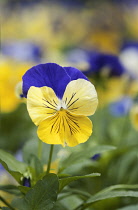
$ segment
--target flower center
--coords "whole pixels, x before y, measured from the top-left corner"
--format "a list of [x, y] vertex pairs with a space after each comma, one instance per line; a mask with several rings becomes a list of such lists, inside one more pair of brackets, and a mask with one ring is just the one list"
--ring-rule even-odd
[[57, 107], [57, 111], [65, 111], [63, 110], [67, 109], [67, 107], [64, 101], [60, 100], [58, 106]]
[[63, 117], [64, 116], [66, 115], [67, 110], [62, 107], [61, 106], [60, 110], [58, 110], [59, 115]]
[[62, 106], [59, 111], [64, 111], [64, 108]]

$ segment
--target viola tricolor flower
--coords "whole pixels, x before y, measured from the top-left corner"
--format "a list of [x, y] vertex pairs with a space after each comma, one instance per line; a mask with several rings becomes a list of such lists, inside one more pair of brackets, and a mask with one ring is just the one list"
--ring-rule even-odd
[[97, 95], [95, 88], [87, 78], [78, 69], [71, 67], [62, 67], [54, 63], [49, 63], [45, 64], [41, 64], [33, 67], [26, 72], [23, 77], [23, 91], [24, 97], [27, 97], [27, 108], [30, 116], [32, 120], [38, 127], [38, 135], [41, 140], [46, 143], [51, 144], [59, 144], [71, 146], [75, 146], [86, 141], [92, 133], [92, 123], [90, 119], [86, 117], [94, 114], [97, 107], [98, 102]]

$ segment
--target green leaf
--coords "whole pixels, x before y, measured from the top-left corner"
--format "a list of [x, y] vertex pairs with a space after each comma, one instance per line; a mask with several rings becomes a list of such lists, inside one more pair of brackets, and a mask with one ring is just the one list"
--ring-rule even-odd
[[[30, 163], [31, 156], [33, 155], [37, 156], [36, 155], [38, 152], [38, 139], [34, 139], [27, 141], [24, 146], [23, 149], [23, 157], [24, 161], [28, 164]], [[42, 143], [42, 154], [41, 161], [42, 165], [48, 162], [49, 157], [50, 145], [43, 142]], [[61, 147], [60, 145], [56, 145], [56, 147], [54, 149], [52, 157], [52, 161], [55, 161], [53, 160], [57, 159], [57, 155], [58, 151], [62, 148]]]
[[41, 179], [45, 176], [45, 172], [43, 171], [43, 167], [41, 162], [36, 155], [32, 154], [31, 153], [29, 163], [30, 167], [30, 171], [32, 175], [32, 179], [31, 181], [32, 187], [35, 183], [36, 184], [37, 181]]
[[21, 179], [21, 178], [25, 172], [26, 172], [28, 167], [27, 164], [26, 164], [15, 159], [15, 157], [10, 154], [9, 153], [4, 151], [0, 149], [0, 162], [7, 171], [20, 183]]
[[60, 179], [59, 180], [59, 192], [67, 185], [73, 181], [75, 181], [79, 179], [86, 178], [90, 178], [100, 176], [100, 174], [98, 173], [93, 173], [91, 174], [90, 174], [82, 176], [76, 176], [68, 177]]
[[119, 210], [137, 210], [138, 209], [138, 205], [130, 205], [122, 208], [116, 209]]
[[39, 174], [43, 173], [43, 167], [41, 162], [38, 158], [37, 156], [32, 154], [30, 157], [30, 165], [34, 168], [36, 173], [36, 177], [38, 177]]
[[130, 185], [122, 184], [118, 184], [120, 185], [114, 185], [106, 188], [99, 192], [98, 194], [100, 194], [104, 192], [107, 192], [112, 190], [121, 189], [138, 189], [138, 184]]
[[21, 194], [17, 186], [11, 185], [1, 185], [0, 188], [0, 190], [7, 192], [11, 194], [17, 195], [21, 195]]
[[45, 209], [49, 210], [52, 209], [57, 199], [57, 194], [59, 185], [58, 180], [58, 178], [56, 174], [48, 174], [41, 180], [39, 180], [33, 188], [27, 192], [26, 196], [22, 199], [15, 200], [13, 204], [15, 206], [13, 207], [19, 208], [20, 206], [20, 210], [47, 210]]
[[18, 186], [18, 188], [20, 191], [21, 192], [24, 194], [26, 194], [31, 188], [30, 187], [22, 186]]
[[121, 191], [118, 190], [114, 191], [109, 191], [101, 193], [98, 193], [93, 196], [87, 200], [86, 204], [84, 204], [82, 209], [84, 209], [89, 206], [90, 206], [95, 202], [106, 199], [118, 197], [138, 197], [138, 191], [127, 191], [123, 190]]
[[60, 203], [66, 208], [64, 209], [72, 210], [76, 209], [76, 207], [82, 203], [82, 201], [78, 196], [74, 195], [71, 195], [61, 200]]
[[72, 152], [71, 153], [67, 158], [60, 162], [60, 172], [74, 164], [84, 161], [86, 160], [84, 159], [88, 159], [90, 158], [96, 154], [100, 154], [107, 151], [115, 150], [116, 148], [117, 147], [107, 145], [103, 145], [101, 146], [89, 147], [84, 150], [85, 149], [83, 149], [76, 151], [76, 150]]
[[51, 210], [69, 210], [69, 208], [67, 208], [60, 203], [61, 202], [56, 202], [56, 204], [55, 204], [53, 209]]
[[7, 207], [3, 207], [0, 209], [5, 210], [11, 210], [11, 209]]
[[31, 209], [28, 204], [24, 198], [23, 198], [18, 199], [20, 198], [14, 198], [16, 199], [13, 199], [12, 203], [11, 203], [14, 208], [18, 210], [31, 210]]

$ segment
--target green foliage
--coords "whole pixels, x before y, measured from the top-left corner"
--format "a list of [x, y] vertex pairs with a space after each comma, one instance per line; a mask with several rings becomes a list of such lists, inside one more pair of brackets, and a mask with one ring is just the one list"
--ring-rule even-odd
[[[30, 163], [34, 157], [35, 159], [37, 158], [38, 150], [38, 138], [35, 137], [34, 139], [31, 139], [27, 142], [25, 144], [23, 148], [23, 158], [26, 163], [30, 164]], [[48, 157], [49, 153], [50, 145], [46, 144], [42, 142], [42, 152], [41, 163], [42, 165], [47, 163], [48, 161]], [[53, 158], [52, 156], [52, 161], [53, 161], [57, 158], [57, 154], [58, 152], [61, 148], [62, 147], [57, 145], [54, 149]]]
[[52, 209], [57, 199], [57, 194], [59, 185], [58, 182], [58, 177], [54, 174], [48, 174], [41, 180], [39, 180], [33, 188], [28, 191], [24, 198], [18, 199], [17, 198], [14, 202], [13, 200], [13, 205], [15, 208], [19, 208], [21, 210], [47, 210], [45, 209], [49, 210]]
[[138, 190], [137, 192], [133, 191], [122, 191], [124, 190], [120, 191], [116, 190], [117, 191], [108, 192], [98, 193], [98, 194], [91, 197], [90, 197], [86, 203], [82, 208], [83, 209], [88, 208], [86, 207], [90, 206], [95, 202], [106, 199], [110, 198], [123, 197], [138, 197]]
[[[81, 148], [82, 146], [80, 145], [80, 149], [78, 145], [78, 150], [76, 150], [72, 151], [74, 149], [71, 149], [71, 152], [69, 154], [65, 159], [61, 160], [60, 165], [59, 173], [60, 172], [67, 172], [70, 170], [70, 166], [77, 165], [75, 164], [81, 163], [81, 165], [82, 165], [84, 161], [84, 165], [86, 165], [86, 161], [96, 154], [101, 154], [105, 152], [115, 150], [116, 148], [117, 147], [107, 145], [95, 146], [91, 146], [87, 144], [87, 142], [86, 141], [86, 146], [84, 145], [83, 144], [84, 148]], [[69, 167], [69, 170], [68, 169]]]
[[9, 113], [1, 113], [1, 125], [0, 129], [1, 133], [0, 140], [0, 148], [1, 148], [7, 151], [16, 152], [21, 146], [24, 142], [29, 140], [31, 138], [35, 137], [35, 134], [36, 128], [33, 124], [26, 110], [26, 105], [24, 104], [20, 104], [18, 108], [13, 112]]
[[100, 174], [98, 173], [92, 173], [94, 174], [90, 174], [83, 176], [79, 176], [67, 177], [60, 179], [59, 180], [59, 192], [67, 185], [73, 181], [75, 181], [79, 179], [86, 178], [90, 178], [100, 176]]
[[15, 159], [14, 156], [13, 156], [10, 154], [0, 149], [0, 161], [4, 168], [20, 183], [21, 182], [21, 178], [25, 172], [26, 172], [28, 168], [27, 164], [26, 164]]
[[122, 208], [116, 209], [119, 210], [137, 210], [138, 209], [138, 205], [130, 205]]
[[0, 186], [0, 190], [1, 190], [5, 192], [9, 192], [7, 193], [13, 194], [17, 196], [21, 195], [21, 194], [17, 186], [13, 185], [2, 185]]

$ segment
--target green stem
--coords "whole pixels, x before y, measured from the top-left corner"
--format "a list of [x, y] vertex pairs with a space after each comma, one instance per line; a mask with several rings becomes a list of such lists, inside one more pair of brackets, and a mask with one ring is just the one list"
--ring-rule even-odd
[[52, 158], [53, 150], [54, 145], [51, 145], [49, 157], [47, 170], [46, 174], [49, 174], [51, 163]]
[[41, 161], [42, 151], [42, 141], [40, 140], [38, 140], [38, 157]]
[[0, 196], [0, 200], [5, 204], [12, 210], [16, 210], [5, 200], [2, 196]]

